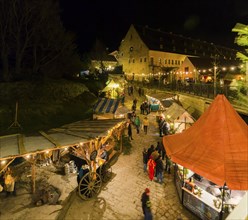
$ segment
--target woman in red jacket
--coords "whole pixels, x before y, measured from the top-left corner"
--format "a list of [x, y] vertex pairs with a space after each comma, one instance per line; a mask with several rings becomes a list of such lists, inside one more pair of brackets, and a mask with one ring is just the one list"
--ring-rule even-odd
[[151, 156], [150, 159], [149, 159], [147, 164], [148, 168], [149, 177], [151, 181], [153, 180], [154, 176], [155, 169], [156, 165], [156, 163]]

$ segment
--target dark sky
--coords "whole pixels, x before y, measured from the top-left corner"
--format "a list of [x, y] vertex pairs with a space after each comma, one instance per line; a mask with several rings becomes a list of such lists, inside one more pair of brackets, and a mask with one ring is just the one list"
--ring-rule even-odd
[[181, 34], [187, 37], [204, 40], [228, 47], [235, 47], [234, 40], [236, 34], [231, 31], [236, 23], [248, 24], [248, 0], [142, 0], [111, 1], [103, 0], [99, 1], [95, 0], [60, 0], [62, 13], [62, 18], [65, 28], [75, 33], [77, 37], [77, 43], [81, 52], [89, 51], [96, 38], [101, 39], [110, 50], [118, 49], [119, 44], [124, 37], [132, 23], [140, 25], [147, 25], [152, 28], [159, 28], [168, 32], [172, 32], [176, 34]]

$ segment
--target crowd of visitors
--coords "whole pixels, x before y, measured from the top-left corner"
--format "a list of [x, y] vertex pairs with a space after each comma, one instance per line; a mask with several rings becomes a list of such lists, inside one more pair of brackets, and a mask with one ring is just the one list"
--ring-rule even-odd
[[[163, 184], [164, 178], [164, 174], [166, 171], [169, 175], [171, 171], [171, 166], [172, 164], [169, 157], [166, 154], [166, 152], [162, 142], [159, 141], [155, 144], [157, 145], [153, 144], [149, 147], [144, 147], [142, 154], [143, 162], [143, 169], [144, 173], [148, 175], [148, 180], [158, 182], [159, 184]], [[140, 132], [144, 131], [144, 134], [148, 134], [149, 120], [148, 116], [151, 111], [151, 104], [147, 101], [142, 101], [140, 105], [140, 116], [137, 112], [137, 107], [138, 101], [134, 96], [131, 107], [131, 112], [127, 116], [127, 129], [129, 140], [133, 140], [132, 127], [136, 129], [136, 134], [140, 134]], [[142, 207], [143, 212], [145, 219], [149, 220], [153, 218], [151, 210], [150, 193], [150, 189], [146, 188], [141, 197]], [[169, 135], [169, 125], [164, 118], [159, 118], [158, 124], [160, 137], [164, 135]], [[134, 89], [132, 86], [128, 86], [128, 92], [129, 96], [133, 95]], [[139, 96], [141, 96], [143, 91], [139, 87], [138, 92]]]
[[[150, 180], [153, 181], [155, 176], [160, 185], [161, 184], [163, 183], [164, 170], [165, 171], [169, 174], [170, 174], [171, 170], [170, 171], [171, 166], [171, 161], [167, 155], [163, 145], [162, 142], [157, 142], [157, 146], [151, 145], [148, 149], [144, 148], [142, 153], [143, 155], [143, 166], [144, 172], [147, 172]], [[165, 166], [164, 164], [165, 162]]]

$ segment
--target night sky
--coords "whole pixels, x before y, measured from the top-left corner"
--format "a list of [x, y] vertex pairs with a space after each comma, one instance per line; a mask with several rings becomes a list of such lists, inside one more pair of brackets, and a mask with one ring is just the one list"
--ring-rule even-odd
[[87, 52], [92, 46], [96, 38], [101, 39], [110, 50], [116, 50], [127, 32], [132, 23], [139, 25], [147, 25], [152, 28], [159, 28], [167, 32], [171, 32], [195, 39], [198, 39], [233, 48], [236, 47], [234, 40], [236, 34], [231, 31], [236, 23], [248, 24], [248, 0], [142, 0], [111, 1], [83, 0], [60, 0], [62, 21], [66, 29], [75, 33], [77, 37], [77, 42], [80, 52]]

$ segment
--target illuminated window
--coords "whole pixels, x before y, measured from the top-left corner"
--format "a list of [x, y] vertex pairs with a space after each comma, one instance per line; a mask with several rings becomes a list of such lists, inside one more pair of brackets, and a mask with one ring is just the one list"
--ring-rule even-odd
[[146, 58], [144, 58], [144, 62], [146, 62]]
[[168, 59], [168, 63], [170, 66], [170, 59]]
[[160, 57], [158, 62], [159, 62], [160, 65], [161, 63], [161, 59]]
[[167, 59], [165, 59], [164, 62], [164, 64], [167, 64]]

